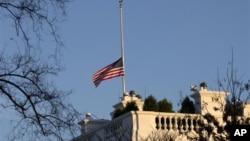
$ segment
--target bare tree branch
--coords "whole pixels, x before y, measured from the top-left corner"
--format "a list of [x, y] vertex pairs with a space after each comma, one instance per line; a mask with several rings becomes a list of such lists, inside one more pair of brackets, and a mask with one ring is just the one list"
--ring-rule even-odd
[[[23, 37], [24, 44], [26, 51], [26, 55], [30, 56], [30, 48], [36, 47], [33, 44], [37, 38], [39, 42], [42, 40], [42, 35], [47, 35], [47, 30], [53, 38], [56, 44], [56, 48], [63, 46], [63, 43], [57, 29], [58, 29], [57, 23], [63, 20], [64, 15], [66, 15], [65, 9], [67, 4], [73, 0], [64, 0], [62, 1], [54, 0], [5, 0], [0, 0], [0, 19], [8, 19], [13, 25], [17, 36]], [[34, 37], [35, 34], [35, 39]]]
[[[46, 64], [42, 64], [42, 63], [32, 58], [26, 61], [25, 56], [15, 56], [9, 61], [2, 59], [0, 62], [4, 67], [0, 69], [0, 96], [6, 98], [8, 102], [7, 108], [14, 109], [20, 116], [20, 121], [18, 128], [26, 127], [30, 134], [34, 134], [45, 137], [52, 136], [58, 140], [64, 140], [64, 131], [74, 136], [77, 125], [75, 125], [77, 119], [79, 119], [79, 113], [69, 104], [65, 101], [66, 96], [70, 94], [70, 92], [59, 91], [45, 79], [51, 75], [56, 75], [60, 69], [58, 68], [51, 67]], [[18, 131], [16, 128], [17, 133], [15, 134], [19, 134], [22, 132], [22, 128]]]
[[[71, 91], [58, 90], [53, 82], [49, 81], [51, 76], [57, 75], [61, 70], [61, 68], [57, 62], [57, 59], [48, 57], [51, 55], [56, 55], [57, 53], [58, 47], [62, 47], [63, 45], [58, 28], [58, 23], [64, 20], [66, 13], [66, 5], [73, 0], [0, 0], [0, 22], [6, 25], [15, 32], [18, 39], [17, 46], [21, 45], [25, 51], [24, 53], [19, 51], [17, 54], [5, 53], [3, 49], [0, 52], [0, 98], [4, 100], [0, 101], [1, 108], [11, 111], [17, 114], [17, 124], [14, 128], [9, 139], [14, 141], [23, 140], [61, 140], [65, 140], [77, 134], [79, 130], [77, 125], [79, 114], [70, 103], [67, 102], [67, 98], [71, 93]], [[46, 39], [52, 39], [56, 45], [50, 45], [56, 52], [49, 52], [48, 56], [42, 58], [39, 56], [44, 48], [40, 43]], [[19, 43], [20, 40], [22, 44]]]

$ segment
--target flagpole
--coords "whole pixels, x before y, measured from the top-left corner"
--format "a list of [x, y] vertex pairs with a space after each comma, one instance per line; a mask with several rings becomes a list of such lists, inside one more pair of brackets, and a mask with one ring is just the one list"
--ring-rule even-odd
[[[124, 43], [123, 28], [123, 14], [122, 10], [123, 0], [119, 0], [120, 8], [120, 29], [121, 43], [121, 49], [122, 59], [124, 70], [125, 73], [125, 68], [124, 53]], [[122, 76], [122, 83], [123, 91], [123, 95], [125, 95], [126, 89], [125, 80], [125, 76], [126, 75]]]

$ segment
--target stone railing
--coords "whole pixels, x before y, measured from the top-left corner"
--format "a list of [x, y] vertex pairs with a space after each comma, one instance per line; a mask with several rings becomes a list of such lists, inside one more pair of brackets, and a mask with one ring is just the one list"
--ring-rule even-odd
[[[159, 115], [155, 115], [155, 128], [159, 135], [157, 137], [158, 141], [163, 139], [167, 141], [177, 140], [186, 141], [208, 140], [228, 141], [228, 135], [227, 133], [223, 131], [218, 132], [217, 127], [216, 127], [214, 122], [209, 121], [209, 124], [208, 122], [202, 115], [196, 114], [191, 114], [171, 113], [160, 113]], [[146, 138], [150, 138], [150, 134], [149, 136], [146, 136]]]
[[199, 125], [204, 122], [204, 120], [201, 115], [193, 114], [180, 114], [172, 113], [169, 113], [165, 114], [157, 115], [155, 118], [155, 128], [158, 130], [175, 130], [184, 131], [193, 130], [197, 130], [199, 129]]

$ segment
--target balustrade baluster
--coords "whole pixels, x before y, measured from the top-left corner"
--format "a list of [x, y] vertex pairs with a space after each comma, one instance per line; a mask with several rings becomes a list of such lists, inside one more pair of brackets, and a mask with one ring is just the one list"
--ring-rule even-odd
[[185, 118], [185, 128], [186, 126], [185, 131], [187, 131], [189, 126], [188, 123], [188, 118]]
[[173, 128], [172, 123], [172, 117], [169, 117], [169, 130], [172, 130], [172, 126]]
[[178, 120], [176, 119], [178, 119], [175, 115], [174, 120], [174, 126], [175, 130], [178, 130], [178, 123], [177, 125]]
[[190, 121], [190, 130], [193, 131], [194, 127], [193, 122], [193, 118], [191, 116]]

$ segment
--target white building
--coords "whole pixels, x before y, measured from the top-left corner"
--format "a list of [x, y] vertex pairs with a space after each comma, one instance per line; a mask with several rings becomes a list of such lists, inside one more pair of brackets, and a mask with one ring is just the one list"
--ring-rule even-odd
[[[143, 111], [143, 101], [140, 96], [136, 95], [135, 91], [131, 91], [130, 94], [126, 94], [121, 101], [113, 106], [115, 109], [123, 109], [126, 105], [127, 101], [128, 102], [134, 101], [137, 105], [139, 109], [138, 111], [131, 111], [111, 120], [100, 120], [92, 119], [89, 113], [83, 121], [79, 122], [82, 128], [82, 134], [78, 137], [75, 138], [71, 141], [140, 141], [146, 138], [154, 132], [162, 131], [161, 132], [167, 131], [182, 132], [196, 133], [192, 131], [197, 131], [199, 127], [199, 123], [203, 122], [203, 114], [209, 113], [215, 117], [222, 123], [222, 118], [225, 101], [228, 94], [224, 92], [218, 91], [208, 91], [206, 83], [201, 83], [199, 90], [192, 86], [193, 95], [192, 93], [191, 97], [194, 98], [196, 114], [169, 113], [148, 111]], [[111, 116], [113, 116], [114, 112], [111, 112]]]
[[208, 113], [209, 113], [219, 120], [221, 122], [223, 122], [223, 118], [222, 120], [223, 115], [224, 107], [226, 103], [226, 99], [229, 94], [223, 91], [208, 91], [207, 88], [207, 84], [203, 82], [203, 83], [200, 84], [200, 90], [193, 90], [194, 93], [190, 96], [194, 99], [195, 112], [198, 114], [204, 115]]

